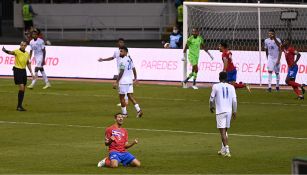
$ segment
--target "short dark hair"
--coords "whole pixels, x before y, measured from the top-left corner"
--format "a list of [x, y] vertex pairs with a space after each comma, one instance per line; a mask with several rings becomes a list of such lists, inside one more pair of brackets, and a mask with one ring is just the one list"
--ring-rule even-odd
[[126, 46], [122, 46], [124, 47], [119, 48], [125, 50], [127, 52], [128, 52], [128, 48]]
[[275, 29], [271, 28], [270, 30], [269, 28], [269, 32], [271, 32], [275, 33]]
[[121, 41], [125, 42], [124, 38], [120, 38], [119, 37], [118, 42]]
[[114, 118], [117, 118], [118, 115], [122, 115], [122, 113], [116, 113], [115, 115], [114, 113]]
[[219, 75], [219, 80], [222, 81], [226, 81], [227, 79], [227, 73], [225, 72], [220, 72]]
[[228, 44], [226, 42], [222, 41], [221, 43], [220, 41], [220, 45], [225, 48], [227, 49], [228, 48]]

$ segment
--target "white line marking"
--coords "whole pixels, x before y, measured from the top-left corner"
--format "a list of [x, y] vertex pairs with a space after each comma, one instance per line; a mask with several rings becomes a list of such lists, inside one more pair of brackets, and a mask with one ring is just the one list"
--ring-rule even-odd
[[[79, 96], [96, 97], [102, 97], [113, 98], [117, 96], [113, 95], [107, 95], [97, 94], [89, 95], [71, 94], [63, 93], [45, 92], [36, 92], [38, 93], [33, 93], [31, 94], [42, 95], [46, 95], [65, 96], [76, 96], [81, 97]], [[147, 97], [136, 97], [139, 99], [159, 100], [168, 101], [185, 101], [200, 102], [207, 101], [206, 99], [202, 100], [193, 99], [189, 99], [171, 98], [165, 98]], [[238, 102], [241, 104], [246, 104], [265, 105], [273, 105], [290, 106], [294, 106], [307, 107], [307, 104], [285, 103], [276, 103], [258, 102], [260, 103], [252, 102]], [[0, 93], [14, 93], [16, 92], [8, 91], [0, 91]]]
[[[4, 121], [0, 121], [0, 124], [16, 124], [31, 125], [48, 126], [65, 127], [84, 128], [90, 128], [101, 129], [105, 129], [106, 127], [93, 126], [79, 125], [66, 125], [60, 124], [42, 123], [24, 122]], [[219, 133], [214, 133], [200, 132], [192, 131], [172, 130], [154, 129], [136, 128], [127, 128], [125, 129], [139, 131], [158, 132], [178, 133], [185, 134], [192, 134], [211, 135], [219, 135]], [[274, 136], [258, 135], [246, 134], [229, 134], [230, 136], [247, 137], [266, 138], [284, 139], [297, 140], [307, 140], [307, 138], [303, 137], [294, 137]]]

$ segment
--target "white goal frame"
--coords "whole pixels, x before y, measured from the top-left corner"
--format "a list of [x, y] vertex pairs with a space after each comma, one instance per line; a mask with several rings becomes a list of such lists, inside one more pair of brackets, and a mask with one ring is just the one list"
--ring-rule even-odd
[[[303, 8], [307, 10], [307, 5], [299, 4], [260, 4], [259, 0], [258, 3], [225, 3], [205, 2], [184, 2], [183, 5], [183, 47], [185, 47], [189, 35], [188, 30], [188, 6], [192, 6], [221, 7], [251, 7], [256, 9], [257, 7], [258, 11], [258, 39], [259, 63], [262, 68], [261, 57], [262, 50], [261, 35], [261, 21], [260, 16], [261, 12], [261, 8], [282, 8], [287, 9], [292, 8], [301, 9]], [[187, 54], [184, 54], [183, 69], [183, 79], [184, 81], [187, 77]], [[262, 71], [258, 71], [260, 72], [259, 77], [260, 75], [260, 87], [262, 84]]]

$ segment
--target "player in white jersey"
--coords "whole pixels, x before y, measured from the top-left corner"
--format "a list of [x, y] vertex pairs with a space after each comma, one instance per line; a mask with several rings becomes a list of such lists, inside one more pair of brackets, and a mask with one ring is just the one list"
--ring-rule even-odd
[[228, 140], [227, 129], [230, 128], [231, 116], [235, 121], [236, 117], [237, 107], [237, 103], [236, 94], [234, 86], [231, 85], [227, 83], [227, 73], [225, 72], [221, 72], [220, 71], [219, 76], [220, 83], [219, 83], [213, 85], [211, 94], [209, 102], [210, 106], [210, 110], [213, 114], [215, 109], [216, 116], [217, 128], [219, 129], [221, 136], [222, 143], [222, 147], [220, 151], [218, 151], [218, 154], [227, 157], [231, 157], [230, 150], [228, 144]]
[[33, 39], [29, 42], [31, 43], [29, 44], [31, 48], [30, 53], [30, 59], [32, 56], [33, 50], [34, 52], [34, 56], [36, 65], [35, 68], [35, 80], [34, 78], [32, 82], [28, 87], [29, 89], [33, 89], [34, 86], [38, 79], [38, 71], [40, 71], [42, 75], [45, 85], [43, 88], [44, 89], [51, 87], [51, 85], [44, 70], [45, 60], [46, 52], [45, 45], [44, 41], [40, 38], [38, 38], [38, 33], [37, 31], [33, 31], [32, 34]]
[[264, 47], [265, 49], [268, 62], [267, 61], [268, 75], [268, 92], [271, 92], [272, 90], [271, 83], [272, 85], [272, 75], [273, 71], [275, 72], [276, 76], [276, 90], [279, 91], [279, 85], [280, 77], [279, 73], [280, 67], [280, 61], [282, 53], [282, 51], [280, 47], [281, 45], [281, 40], [275, 36], [275, 31], [274, 29], [270, 29], [268, 33], [269, 37], [270, 38], [265, 39], [264, 43]]
[[117, 79], [113, 86], [113, 88], [117, 88], [118, 87], [119, 96], [121, 105], [122, 113], [125, 116], [127, 116], [127, 112], [126, 105], [124, 97], [126, 93], [129, 99], [133, 104], [134, 105], [137, 112], [137, 116], [138, 118], [142, 116], [144, 114], [143, 113], [133, 96], [133, 83], [136, 83], [137, 79], [137, 75], [135, 67], [132, 60], [128, 55], [127, 57], [128, 51], [127, 47], [122, 47], [120, 50], [120, 55], [121, 59], [120, 64], [120, 71]]
[[[113, 55], [112, 57], [104, 58], [99, 58], [98, 61], [101, 62], [106, 61], [110, 61], [116, 59], [118, 72], [119, 72], [120, 69], [119, 66], [121, 60], [120, 55], [120, 48], [124, 47], [125, 46], [125, 42], [123, 38], [119, 38], [117, 42], [117, 47], [119, 48], [115, 50]], [[125, 97], [125, 101], [128, 106], [128, 97], [126, 93]], [[119, 75], [114, 75], [114, 79], [117, 79], [117, 76]], [[117, 103], [117, 106], [121, 106], [120, 102], [118, 105]]]

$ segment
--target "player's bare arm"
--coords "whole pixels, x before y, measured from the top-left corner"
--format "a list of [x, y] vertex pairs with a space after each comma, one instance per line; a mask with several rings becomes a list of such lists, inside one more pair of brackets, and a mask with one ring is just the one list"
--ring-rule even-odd
[[235, 96], [232, 100], [232, 111], [233, 111], [232, 115], [232, 119], [235, 120], [237, 116], [236, 117], [237, 109], [237, 100]]
[[266, 48], [265, 50], [266, 54], [266, 58], [268, 59], [268, 49]]
[[128, 149], [133, 146], [137, 144], [138, 144], [138, 139], [136, 139], [131, 143], [126, 142], [125, 147], [127, 149]]
[[31, 62], [29, 61], [27, 61], [27, 66], [30, 73], [31, 73], [32, 79], [35, 79], [35, 77], [32, 71], [31, 64]]
[[299, 60], [301, 56], [301, 55], [296, 49], [295, 52], [294, 52], [296, 56], [296, 58], [293, 66], [296, 65], [297, 65], [297, 63]]
[[118, 77], [116, 81], [113, 85], [113, 87], [115, 90], [118, 86], [119, 82], [123, 75], [124, 71], [124, 69], [120, 69], [120, 71]]
[[187, 53], [186, 52], [188, 48], [188, 44], [186, 44], [184, 48], [183, 53]]
[[214, 58], [211, 53], [210, 53], [208, 49], [205, 45], [206, 44], [201, 44], [201, 47], [210, 57], [212, 61]]
[[280, 63], [282, 52], [281, 47], [278, 47], [279, 49], [278, 59], [276, 63], [276, 65], [279, 65]]
[[106, 136], [105, 141], [105, 145], [108, 146], [114, 141], [115, 141], [115, 137], [113, 136], [109, 137], [111, 138], [107, 138]]
[[209, 108], [211, 113], [214, 113], [215, 112], [215, 108], [214, 105], [215, 107], [214, 97], [210, 96], [209, 103]]
[[30, 56], [30, 60], [32, 58], [33, 50], [30, 50], [29, 56], [30, 54], [29, 58]]
[[277, 39], [275, 35], [274, 33], [272, 37], [273, 37], [273, 39], [278, 47], [281, 48], [281, 44]]
[[15, 55], [16, 54], [12, 51], [6, 50], [3, 45], [2, 51], [6, 53], [11, 55]]
[[228, 65], [228, 61], [226, 57], [223, 57], [223, 60], [224, 66], [223, 70], [225, 73]]
[[133, 68], [134, 79], [134, 83], [137, 83], [137, 72], [135, 68]]
[[236, 120], [236, 112], [233, 112], [232, 115], [232, 119], [235, 120]]
[[41, 50], [43, 50], [43, 59], [41, 67], [42, 66], [46, 65], [45, 64], [46, 50], [45, 48]]
[[101, 62], [106, 61], [110, 61], [114, 59], [114, 57], [110, 57], [106, 58], [99, 58], [98, 61]]

